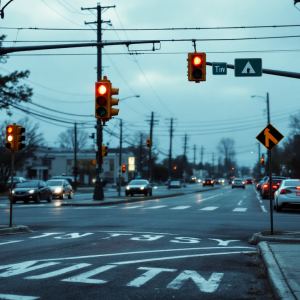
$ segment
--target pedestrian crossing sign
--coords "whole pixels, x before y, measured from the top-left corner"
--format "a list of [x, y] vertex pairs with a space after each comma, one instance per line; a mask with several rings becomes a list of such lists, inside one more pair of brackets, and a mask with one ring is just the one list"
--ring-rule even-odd
[[236, 77], [258, 77], [262, 76], [262, 59], [260, 58], [252, 58], [246, 59], [248, 58], [244, 59], [235, 59], [235, 63], [234, 68]]
[[261, 132], [256, 138], [259, 142], [265, 146], [268, 150], [272, 150], [282, 139], [284, 136], [274, 127], [269, 123]]

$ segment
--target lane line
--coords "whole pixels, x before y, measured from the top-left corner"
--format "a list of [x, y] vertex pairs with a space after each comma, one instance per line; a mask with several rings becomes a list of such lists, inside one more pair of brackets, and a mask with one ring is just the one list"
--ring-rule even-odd
[[206, 207], [202, 209], [198, 209], [200, 210], [211, 211], [216, 209], [220, 207]]
[[139, 205], [137, 206], [130, 206], [124, 207], [121, 209], [131, 209], [143, 207], [144, 206]]
[[107, 209], [117, 207], [115, 206], [110, 206], [100, 207], [96, 207], [90, 206], [92, 207], [74, 207], [74, 209]]
[[17, 295], [5, 294], [0, 294], [0, 299], [9, 300], [31, 300], [40, 299], [40, 297], [28, 296]]
[[238, 205], [242, 205], [241, 204], [243, 200], [240, 200], [238, 204]]
[[162, 205], [160, 206], [156, 206], [145, 208], [146, 209], [157, 209], [165, 207], [168, 207], [166, 205]]
[[[21, 242], [24, 240], [19, 240], [15, 241], [12, 241], [0, 243], [0, 245], [11, 244], [12, 243]], [[0, 299], [1, 299], [1, 298], [0, 297]]]
[[267, 212], [267, 211], [263, 205], [261, 207], [263, 211], [263, 212]]
[[232, 211], [237, 212], [244, 212], [248, 209], [246, 208], [236, 208]]
[[192, 206], [176, 206], [178, 207], [171, 208], [169, 209], [178, 210], [186, 209]]

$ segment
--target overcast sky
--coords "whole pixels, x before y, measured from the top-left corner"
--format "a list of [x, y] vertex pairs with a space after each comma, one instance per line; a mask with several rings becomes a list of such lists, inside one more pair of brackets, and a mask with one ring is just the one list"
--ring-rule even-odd
[[[234, 76], [234, 70], [228, 69], [227, 76], [213, 76], [211, 67], [207, 65], [207, 81], [196, 84], [187, 80], [187, 54], [194, 51], [192, 42], [188, 41], [164, 42], [156, 46], [159, 50], [152, 52], [152, 44], [129, 46], [133, 50], [142, 50], [140, 55], [129, 55], [126, 46], [106, 46], [103, 51], [103, 73], [119, 90], [119, 99], [139, 95], [119, 102], [119, 117], [124, 121], [124, 141], [136, 144], [140, 132], [144, 132], [144, 142], [149, 135], [149, 118], [153, 110], [157, 124], [153, 130], [154, 144], [161, 153], [169, 154], [169, 118], [174, 118], [173, 157], [183, 154], [183, 134], [188, 134], [188, 157], [191, 162], [194, 154], [193, 147], [197, 146], [196, 159], [200, 161], [200, 147], [204, 146], [204, 162], [211, 161], [214, 152], [216, 162], [218, 155], [217, 146], [222, 137], [231, 137], [235, 142], [238, 164], [252, 167], [258, 159], [258, 143], [255, 138], [267, 124], [266, 104], [263, 98], [251, 98], [251, 94], [265, 97], [269, 91], [270, 101], [271, 123], [286, 137], [289, 133], [289, 116], [299, 111], [299, 80], [265, 74], [261, 77], [251, 78], [239, 78]], [[150, 1], [132, 0], [101, 1], [102, 6], [117, 5], [103, 12], [102, 19], [111, 21], [112, 26], [103, 23], [103, 40], [194, 39], [228, 39], [291, 36], [300, 36], [300, 27], [236, 29], [171, 30], [167, 31], [116, 31], [112, 29], [197, 28], [210, 28], [235, 26], [286, 25], [300, 25], [300, 11], [295, 8], [293, 0], [211, 1], [154, 0]], [[88, 134], [94, 133], [94, 86], [96, 79], [96, 47], [12, 53], [7, 63], [0, 66], [1, 75], [16, 70], [30, 70], [30, 77], [25, 82], [34, 89], [33, 102], [65, 113], [61, 114], [42, 110], [30, 104], [25, 106], [54, 117], [72, 122], [84, 122]], [[84, 25], [84, 21], [91, 22], [96, 21], [96, 10], [81, 12], [80, 7], [95, 7], [98, 2], [89, 0], [15, 0], [5, 8], [5, 18], [0, 20], [0, 33], [7, 35], [5, 46], [37, 45], [96, 40], [96, 31], [36, 30], [26, 30], [25, 28], [96, 29], [96, 25]], [[296, 72], [300, 70], [299, 50], [300, 46], [299, 38], [280, 38], [252, 40], [200, 41], [196, 42], [197, 52], [207, 52], [207, 62], [226, 62], [234, 65], [234, 58], [262, 58], [263, 68]], [[57, 135], [73, 124], [51, 121], [51, 124], [32, 118], [39, 126], [39, 130], [45, 133], [45, 138], [49, 146], [57, 146]], [[110, 147], [118, 147], [119, 139], [104, 133], [104, 143], [110, 142]], [[108, 121], [108, 129], [119, 135], [119, 120]], [[11, 120], [15, 122], [25, 114], [15, 109]], [[7, 119], [5, 111], [0, 111], [0, 119]], [[68, 114], [92, 115], [90, 117], [76, 117]], [[8, 1], [1, 0], [2, 7]], [[20, 30], [5, 28], [24, 28]], [[167, 157], [161, 154], [160, 159]]]

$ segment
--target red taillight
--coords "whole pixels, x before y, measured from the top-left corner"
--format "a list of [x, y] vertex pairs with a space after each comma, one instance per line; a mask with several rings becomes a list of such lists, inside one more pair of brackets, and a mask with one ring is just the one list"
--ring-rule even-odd
[[293, 193], [289, 190], [286, 190], [282, 189], [280, 193], [281, 194], [288, 194]]
[[269, 187], [268, 184], [264, 184], [263, 187], [264, 188], [268, 188]]
[[297, 186], [296, 189], [300, 189], [300, 186]]
[[277, 189], [279, 187], [275, 186], [271, 186], [274, 188], [272, 189]]
[[211, 181], [212, 184], [214, 181]]

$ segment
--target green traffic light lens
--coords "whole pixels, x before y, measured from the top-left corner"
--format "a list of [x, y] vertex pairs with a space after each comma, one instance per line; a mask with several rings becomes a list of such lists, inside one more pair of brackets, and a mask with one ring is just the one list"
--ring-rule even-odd
[[103, 117], [107, 114], [107, 110], [103, 107], [101, 107], [97, 109], [96, 112], [99, 117]]
[[107, 101], [108, 100], [104, 97], [102, 96], [98, 96], [100, 97], [97, 97], [97, 103], [99, 106], [103, 106], [106, 105]]
[[192, 74], [195, 79], [201, 79], [202, 77], [202, 70], [200, 69], [197, 69], [193, 70]]

